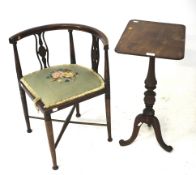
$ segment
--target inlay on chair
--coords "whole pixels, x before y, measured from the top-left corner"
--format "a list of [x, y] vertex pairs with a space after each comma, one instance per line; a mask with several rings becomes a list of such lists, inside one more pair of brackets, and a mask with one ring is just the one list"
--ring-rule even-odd
[[[94, 28], [88, 26], [77, 24], [52, 24], [33, 28], [20, 32], [9, 38], [9, 42], [13, 45], [16, 70], [24, 114], [27, 126], [27, 132], [32, 132], [31, 128], [29, 118], [34, 118], [43, 119], [45, 123], [53, 165], [53, 169], [58, 169], [56, 158], [56, 148], [66, 128], [69, 123], [89, 124], [96, 125], [107, 125], [108, 141], [112, 141], [111, 132], [110, 95], [110, 82], [109, 73], [108, 50], [108, 41], [106, 36], [100, 31]], [[79, 103], [97, 96], [101, 95], [105, 93], [106, 124], [75, 122], [71, 121], [72, 114], [76, 111], [76, 116], [80, 117]], [[52, 59], [59, 59], [51, 56], [49, 61], [49, 50], [50, 46], [47, 42], [48, 35], [57, 31], [61, 32], [61, 38], [65, 38], [65, 43], [68, 42], [69, 46], [69, 50], [65, 50], [64, 52], [70, 52], [70, 58], [65, 59], [65, 63], [58, 65], [50, 65]], [[37, 59], [40, 64], [40, 70], [39, 67], [35, 70], [23, 75], [23, 67], [19, 53], [21, 40], [28, 39], [32, 40], [33, 36], [35, 39], [35, 43], [32, 48], [36, 50], [35, 59]], [[80, 57], [75, 50], [76, 42], [74, 45], [74, 33], [78, 37], [83, 33], [91, 34], [92, 42], [89, 49], [86, 43], [87, 39], [81, 38], [86, 41], [80, 46], [86, 46], [90, 53], [89, 54], [91, 65], [90, 69], [82, 65], [76, 64], [76, 58]], [[71, 110], [64, 123], [60, 132], [60, 133], [55, 142], [53, 131], [52, 121], [63, 121], [54, 119], [51, 118], [50, 114], [71, 106], [72, 106]], [[36, 106], [43, 114], [44, 118], [34, 117], [29, 115], [27, 106], [26, 93], [31, 97]], [[99, 61], [100, 57], [103, 57], [103, 66], [99, 65]], [[102, 44], [103, 50], [99, 50], [99, 40]], [[103, 69], [103, 77], [99, 72], [99, 67]], [[32, 60], [28, 60], [29, 66]], [[55, 43], [57, 48], [59, 43]], [[85, 63], [87, 58], [83, 58]]]

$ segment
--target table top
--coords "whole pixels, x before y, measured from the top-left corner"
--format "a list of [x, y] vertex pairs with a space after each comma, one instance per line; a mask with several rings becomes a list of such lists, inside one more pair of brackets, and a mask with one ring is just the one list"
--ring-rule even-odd
[[154, 22], [149, 21], [137, 20], [130, 20], [125, 29], [115, 49], [115, 51], [119, 53], [136, 55], [141, 56], [153, 56], [153, 57], [169, 59], [179, 60], [184, 58], [185, 42], [185, 26], [180, 24], [174, 24]]

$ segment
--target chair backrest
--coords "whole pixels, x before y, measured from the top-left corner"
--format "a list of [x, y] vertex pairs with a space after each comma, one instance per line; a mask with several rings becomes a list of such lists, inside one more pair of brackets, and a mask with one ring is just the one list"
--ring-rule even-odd
[[9, 43], [13, 44], [15, 59], [15, 63], [18, 80], [23, 76], [20, 62], [18, 50], [17, 46], [17, 42], [26, 37], [34, 35], [35, 39], [35, 47], [36, 53], [40, 66], [41, 70], [50, 66], [49, 61], [49, 48], [47, 44], [47, 41], [45, 37], [45, 33], [47, 32], [59, 30], [67, 30], [68, 32], [69, 41], [70, 53], [70, 63], [72, 64], [76, 64], [75, 50], [74, 43], [73, 31], [80, 31], [88, 33], [92, 35], [91, 56], [91, 61], [92, 69], [96, 72], [98, 72], [99, 60], [100, 56], [99, 45], [99, 39], [102, 42], [104, 51], [104, 76], [106, 81], [109, 80], [108, 53], [108, 40], [104, 33], [95, 28], [89, 26], [78, 24], [50, 24], [29, 29], [16, 34], [9, 38]]

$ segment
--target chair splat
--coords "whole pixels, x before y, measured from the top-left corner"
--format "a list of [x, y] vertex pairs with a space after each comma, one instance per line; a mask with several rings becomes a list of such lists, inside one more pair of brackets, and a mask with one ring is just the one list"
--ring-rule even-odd
[[37, 34], [34, 34], [36, 43], [36, 53], [38, 60], [40, 64], [40, 69], [41, 69], [45, 68], [50, 67], [49, 64], [49, 50], [47, 44], [45, 40], [45, 35], [44, 37], [45, 32], [41, 32]]
[[98, 72], [99, 58], [100, 58], [99, 49], [99, 38], [93, 35], [92, 36], [92, 40], [91, 55], [92, 65], [92, 69], [96, 72]]

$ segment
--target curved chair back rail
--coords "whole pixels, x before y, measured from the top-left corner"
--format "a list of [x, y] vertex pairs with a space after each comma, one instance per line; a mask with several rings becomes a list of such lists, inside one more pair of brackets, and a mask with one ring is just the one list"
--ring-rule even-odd
[[92, 34], [99, 38], [102, 42], [104, 46], [104, 48], [108, 48], [108, 40], [104, 33], [97, 29], [86, 25], [78, 24], [74, 24], [68, 23], [70, 24], [62, 23], [60, 24], [53, 24], [45, 25], [28, 29], [18, 33], [10, 37], [9, 40], [10, 43], [13, 44], [19, 40], [25, 37], [32, 35], [37, 34], [48, 31], [57, 30], [77, 30], [87, 32]]

